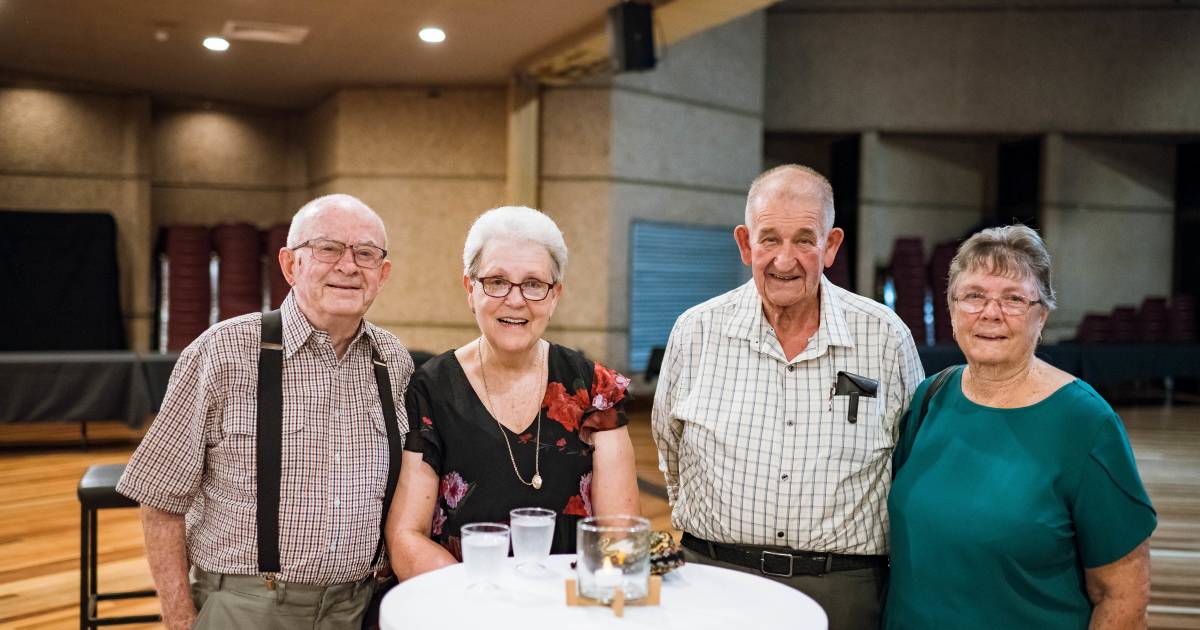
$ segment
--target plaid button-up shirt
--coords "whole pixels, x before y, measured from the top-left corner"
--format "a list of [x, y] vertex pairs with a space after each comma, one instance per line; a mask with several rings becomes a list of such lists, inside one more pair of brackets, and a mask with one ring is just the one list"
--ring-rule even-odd
[[[371, 360], [372, 343], [387, 364], [401, 437], [408, 433], [403, 396], [414, 366], [408, 353], [393, 335], [364, 321], [340, 362], [326, 333], [313, 328], [289, 294], [281, 307], [283, 324], [283, 441], [280, 510], [280, 580], [325, 585], [355, 580], [386, 564], [386, 556], [373, 566], [389, 460], [384, 418]], [[206, 571], [229, 574], [258, 574], [256, 515], [256, 420], [261, 314], [255, 313], [229, 319], [210, 328], [182, 352], [173, 372], [161, 410], [129, 462], [116, 490], [144, 505], [186, 516], [187, 544], [190, 561]]]
[[[924, 375], [911, 334], [899, 318], [884, 305], [843, 290], [822, 278], [819, 329], [802, 352], [789, 361], [766, 318], [753, 281], [691, 309], [679, 317], [670, 336], [655, 397], [652, 424], [669, 495], [674, 526], [703, 539], [722, 543], [788, 547], [801, 550], [858, 554], [882, 554], [887, 552], [886, 496], [890, 485], [890, 458], [900, 417]], [[877, 397], [859, 399], [856, 424], [848, 422], [848, 396], [832, 396], [838, 370], [879, 380]]]

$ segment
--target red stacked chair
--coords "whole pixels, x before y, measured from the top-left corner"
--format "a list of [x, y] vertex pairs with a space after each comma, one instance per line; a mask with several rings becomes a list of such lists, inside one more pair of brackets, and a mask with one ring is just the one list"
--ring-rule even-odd
[[282, 302], [286, 297], [290, 287], [283, 275], [278, 262], [278, 251], [285, 247], [289, 228], [289, 224], [276, 224], [265, 232], [265, 263], [267, 271], [267, 280], [270, 293], [271, 309], [278, 309]]
[[844, 245], [835, 258], [833, 265], [824, 271], [825, 277], [832, 283], [844, 289], [851, 290], [851, 282], [848, 259], [849, 253]]
[[168, 294], [167, 333], [167, 350], [180, 351], [210, 326], [211, 292], [209, 269], [211, 257], [211, 244], [209, 228], [201, 226], [174, 226], [166, 228], [165, 248], [168, 262], [167, 290]]
[[895, 240], [890, 268], [895, 294], [895, 311], [909, 328], [917, 345], [924, 345], [927, 339], [925, 321], [926, 270], [921, 239], [916, 237], [902, 237]]
[[1103, 314], [1087, 313], [1081, 322], [1077, 331], [1076, 339], [1081, 342], [1090, 343], [1102, 343], [1111, 340], [1111, 327], [1110, 316]]
[[262, 244], [259, 232], [254, 226], [247, 224], [220, 225], [212, 231], [215, 249], [219, 257], [218, 298], [220, 320], [252, 312], [262, 312]]
[[1115, 342], [1133, 342], [1138, 341], [1139, 332], [1137, 312], [1136, 307], [1123, 305], [1114, 308], [1111, 315], [1111, 340]]
[[1167, 313], [1167, 299], [1162, 297], [1146, 297], [1143, 302], [1138, 312], [1139, 340], [1146, 342], [1161, 342], [1167, 339], [1168, 318]]
[[1195, 299], [1189, 295], [1181, 294], [1175, 296], [1170, 303], [1167, 325], [1167, 340], [1174, 342], [1193, 342], [1197, 340], [1196, 327], [1196, 308]]
[[942, 344], [953, 343], [952, 327], [948, 305], [948, 299], [949, 271], [951, 262], [957, 251], [958, 243], [953, 241], [937, 244], [933, 250], [929, 266], [933, 308], [935, 343]]

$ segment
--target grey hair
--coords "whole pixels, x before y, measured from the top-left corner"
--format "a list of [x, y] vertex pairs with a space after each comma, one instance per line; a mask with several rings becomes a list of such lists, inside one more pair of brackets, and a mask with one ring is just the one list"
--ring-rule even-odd
[[505, 238], [530, 242], [544, 247], [550, 255], [552, 282], [557, 283], [561, 282], [566, 270], [568, 251], [561, 231], [551, 218], [538, 210], [523, 206], [504, 206], [489, 210], [478, 217], [471, 226], [465, 241], [463, 253], [464, 274], [473, 279], [477, 278], [483, 249], [488, 242], [498, 238]]
[[348, 210], [353, 209], [361, 211], [369, 215], [377, 224], [383, 239], [382, 248], [387, 250], [387, 232], [384, 223], [377, 213], [358, 198], [347, 194], [329, 194], [314, 199], [308, 202], [298, 210], [292, 218], [287, 238], [287, 247], [292, 248], [299, 246], [305, 239], [310, 222], [324, 210], [335, 207]]
[[1036, 282], [1039, 294], [1038, 298], [1049, 311], [1055, 309], [1057, 304], [1051, 280], [1051, 258], [1042, 239], [1036, 231], [1022, 224], [985, 229], [973, 235], [960, 246], [950, 265], [947, 298], [951, 297], [956, 289], [959, 276], [964, 272], [974, 270], [984, 270], [992, 274], [1021, 279], [1032, 279]]
[[[794, 198], [815, 194], [819, 200], [823, 211], [823, 225], [826, 236], [833, 227], [835, 216], [834, 196], [832, 186], [824, 176], [812, 168], [796, 164], [785, 164], [771, 169], [759, 175], [752, 183], [747, 196], [744, 219], [746, 227], [752, 229], [754, 216], [761, 197]], [[801, 175], [806, 177], [808, 181], [807, 185], [795, 186], [779, 184], [772, 186], [772, 180], [783, 175]]]

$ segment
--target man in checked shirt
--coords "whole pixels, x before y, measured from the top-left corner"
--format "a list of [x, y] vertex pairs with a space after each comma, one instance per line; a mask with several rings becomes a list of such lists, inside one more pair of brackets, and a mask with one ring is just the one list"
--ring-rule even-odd
[[[834, 223], [833, 193], [826, 179], [808, 167], [787, 164], [760, 175], [750, 187], [744, 222], [733, 231], [743, 262], [752, 268], [753, 281], [690, 309], [678, 318], [670, 335], [655, 396], [652, 423], [676, 528], [683, 530], [685, 559], [763, 575], [805, 592], [825, 608], [832, 629], [878, 628], [882, 590], [886, 581], [888, 524], [885, 503], [890, 484], [890, 458], [899, 420], [923, 374], [912, 336], [899, 317], [885, 306], [832, 285], [822, 271], [832, 264], [845, 234]], [[845, 391], [835, 389], [839, 371], [878, 382], [872, 397], [861, 396], [852, 404]]]
[[128, 465], [117, 490], [140, 503], [148, 557], [160, 600], [165, 624], [173, 628], [358, 628], [374, 588], [373, 572], [386, 566], [386, 554], [376, 554], [389, 461], [389, 448], [382, 400], [372, 359], [373, 348], [385, 364], [400, 436], [408, 432], [402, 396], [413, 369], [410, 355], [394, 336], [362, 319], [390, 273], [385, 228], [378, 215], [356, 197], [330, 194], [309, 202], [295, 214], [279, 262], [292, 290], [282, 305], [282, 460], [278, 505], [279, 573], [261, 575], [256, 524], [256, 431], [259, 358], [263, 315], [255, 312], [218, 323], [182, 351], [159, 413]]

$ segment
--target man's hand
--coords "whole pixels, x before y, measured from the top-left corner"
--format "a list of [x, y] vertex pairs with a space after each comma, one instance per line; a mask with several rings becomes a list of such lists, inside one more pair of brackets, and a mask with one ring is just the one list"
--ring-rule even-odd
[[192, 600], [188, 572], [189, 565], [186, 544], [184, 516], [170, 513], [143, 505], [140, 510], [147, 555], [160, 602], [164, 626], [172, 630], [189, 630], [196, 620], [197, 612]]

